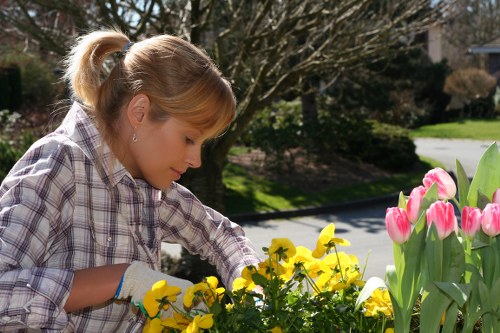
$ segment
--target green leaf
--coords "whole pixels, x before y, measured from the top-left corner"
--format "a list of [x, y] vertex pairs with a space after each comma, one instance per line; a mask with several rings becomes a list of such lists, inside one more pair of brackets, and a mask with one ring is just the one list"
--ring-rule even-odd
[[372, 277], [367, 280], [365, 285], [359, 294], [359, 295], [356, 301], [355, 308], [357, 310], [358, 310], [362, 303], [369, 298], [372, 294], [374, 290], [381, 288], [387, 288], [385, 281], [378, 277]]
[[456, 282], [460, 282], [465, 271], [465, 254], [463, 246], [458, 239], [456, 234], [453, 231], [447, 238], [443, 240], [443, 259], [442, 281]]
[[470, 186], [470, 182], [468, 177], [463, 167], [459, 161], [460, 160], [456, 160], [457, 176], [458, 189], [459, 199], [459, 210], [461, 211], [463, 207], [468, 205], [467, 202], [467, 198], [469, 191]]
[[445, 320], [443, 324], [443, 326], [441, 330], [441, 333], [454, 333], [455, 331], [455, 327], [457, 322], [458, 314], [458, 306], [456, 303], [452, 303], [446, 311]]
[[424, 292], [422, 297], [420, 319], [420, 332], [439, 332], [440, 322], [441, 324], [441, 319], [445, 311], [450, 305], [452, 303], [452, 299], [450, 298], [444, 293], [434, 284], [429, 284]]
[[442, 281], [443, 259], [443, 241], [439, 239], [436, 227], [432, 222], [428, 229], [427, 233], [425, 250], [427, 261], [427, 270], [423, 270], [426, 276], [426, 284], [435, 281]]
[[402, 208], [402, 209], [406, 210], [407, 206], [407, 203], [406, 198], [403, 193], [404, 192], [400, 192], [398, 202], [398, 208]]
[[500, 187], [500, 154], [496, 143], [492, 143], [482, 156], [478, 164], [475, 175], [471, 183], [467, 199], [469, 206], [478, 207], [478, 201], [479, 193], [483, 194], [487, 197], [491, 198], [495, 190]]
[[466, 284], [462, 284], [449, 282], [434, 282], [435, 285], [461, 307], [463, 307], [469, 296], [471, 291], [471, 286]]

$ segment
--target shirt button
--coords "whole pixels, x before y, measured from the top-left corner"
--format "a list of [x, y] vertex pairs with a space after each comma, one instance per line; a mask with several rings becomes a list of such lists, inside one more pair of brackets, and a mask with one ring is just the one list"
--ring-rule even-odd
[[110, 236], [108, 236], [107, 241], [110, 242], [112, 241], [112, 237]]

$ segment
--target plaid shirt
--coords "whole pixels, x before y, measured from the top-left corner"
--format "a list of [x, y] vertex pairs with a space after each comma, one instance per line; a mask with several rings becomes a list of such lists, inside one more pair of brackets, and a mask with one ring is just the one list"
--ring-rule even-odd
[[140, 313], [133, 313], [128, 302], [110, 300], [102, 305], [67, 314], [63, 308], [72, 286], [73, 272], [80, 269], [139, 260], [148, 263], [152, 269], [160, 269], [161, 242], [179, 243], [191, 253], [196, 253], [216, 266], [226, 286], [230, 286], [244, 266], [259, 262], [256, 253], [240, 227], [215, 211], [205, 206], [190, 192], [175, 182], [165, 191], [158, 190], [141, 180], [133, 179], [128, 172], [112, 155], [107, 145], [103, 145], [94, 123], [76, 102], [59, 128], [35, 143], [13, 168], [0, 187], [0, 331], [14, 331], [25, 332], [29, 328], [40, 328], [44, 332], [136, 332], [142, 329], [144, 318]]

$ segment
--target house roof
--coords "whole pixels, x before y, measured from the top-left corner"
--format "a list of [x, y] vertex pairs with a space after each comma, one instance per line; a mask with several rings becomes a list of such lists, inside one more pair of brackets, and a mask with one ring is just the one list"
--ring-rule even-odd
[[500, 44], [489, 44], [485, 45], [478, 45], [472, 46], [468, 49], [468, 53], [477, 54], [486, 54], [499, 53], [500, 55]]

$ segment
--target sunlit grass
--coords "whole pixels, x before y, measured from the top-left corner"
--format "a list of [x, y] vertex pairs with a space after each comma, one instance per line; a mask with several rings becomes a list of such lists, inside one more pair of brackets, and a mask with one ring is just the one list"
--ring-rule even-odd
[[413, 130], [409, 133], [413, 137], [424, 137], [447, 138], [454, 138], [480, 140], [491, 140], [500, 141], [500, 119], [494, 120], [466, 120], [458, 122], [444, 123], [423, 126]]
[[226, 215], [245, 213], [279, 211], [304, 208], [345, 202], [399, 193], [399, 191], [406, 190], [421, 184], [423, 176], [428, 170], [436, 166], [443, 166], [439, 163], [429, 159], [422, 159], [420, 170], [405, 174], [400, 174], [366, 183], [361, 183], [344, 187], [327, 189], [323, 191], [314, 193], [305, 193], [297, 188], [274, 182], [259, 176], [251, 175], [243, 168], [234, 164], [228, 164], [224, 171], [224, 182], [226, 186]]

